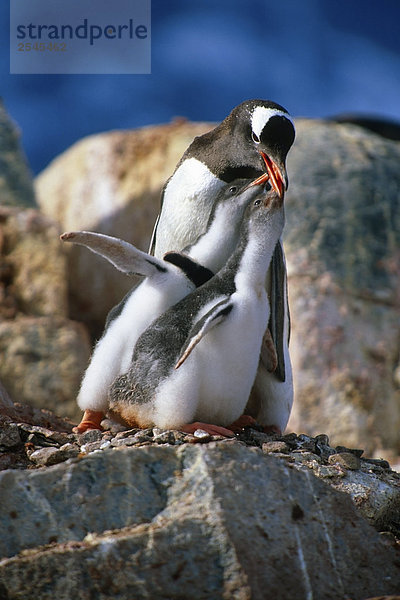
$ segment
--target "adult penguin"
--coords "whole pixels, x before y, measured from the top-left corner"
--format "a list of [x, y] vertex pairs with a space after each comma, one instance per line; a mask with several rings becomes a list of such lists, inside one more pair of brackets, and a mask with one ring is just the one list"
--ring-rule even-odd
[[[205, 230], [211, 210], [221, 187], [238, 177], [252, 179], [256, 177], [260, 183], [268, 181], [277, 194], [282, 198], [288, 186], [286, 167], [286, 157], [295, 137], [294, 122], [285, 108], [269, 100], [252, 99], [239, 104], [216, 128], [205, 134], [195, 138], [182, 157], [173, 174], [163, 189], [160, 214], [155, 225], [150, 249], [156, 257], [162, 257], [167, 251], [179, 251], [196, 240]], [[258, 373], [246, 412], [266, 428], [278, 431], [283, 427], [274, 423], [274, 414], [281, 411], [282, 403], [287, 407], [288, 419], [293, 399], [292, 373], [288, 348], [289, 340], [289, 313], [287, 297], [287, 279], [284, 255], [281, 240], [276, 246], [267, 276], [266, 287], [271, 305], [269, 328], [275, 348], [269, 344], [270, 334], [266, 335], [261, 352]]]

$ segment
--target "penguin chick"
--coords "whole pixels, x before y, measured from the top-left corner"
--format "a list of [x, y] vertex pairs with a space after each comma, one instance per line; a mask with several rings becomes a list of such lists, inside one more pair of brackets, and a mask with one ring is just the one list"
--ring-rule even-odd
[[[115, 267], [129, 275], [138, 274], [145, 277], [144, 281], [134, 287], [119, 305], [110, 313], [104, 334], [95, 347], [90, 363], [83, 378], [77, 400], [79, 406], [84, 412], [81, 422], [75, 430], [80, 433], [90, 428], [101, 428], [100, 424], [108, 407], [108, 389], [116, 377], [128, 370], [137, 339], [153, 320], [200, 285], [212, 277], [214, 271], [218, 271], [233, 252], [239, 235], [240, 224], [247, 201], [240, 192], [247, 180], [237, 180], [230, 184], [226, 184], [219, 193], [205, 233], [199, 237], [195, 244], [186, 248], [184, 253], [168, 252], [162, 260], [142, 252], [127, 242], [102, 234], [83, 231], [64, 233], [60, 240], [86, 246], [112, 263]], [[202, 267], [204, 261], [210, 268]]]
[[236, 250], [223, 268], [213, 278], [168, 310], [150, 325], [137, 341], [129, 370], [115, 380], [110, 389], [109, 399], [110, 413], [130, 426], [172, 428], [190, 431], [192, 421], [198, 421], [203, 428], [214, 434], [218, 425], [221, 432], [241, 415], [246, 405], [257, 371], [263, 335], [268, 323], [270, 308], [265, 286], [265, 279], [275, 246], [282, 232], [284, 223], [283, 199], [274, 191], [266, 192], [264, 186], [249, 186], [241, 194], [250, 203], [245, 213]]

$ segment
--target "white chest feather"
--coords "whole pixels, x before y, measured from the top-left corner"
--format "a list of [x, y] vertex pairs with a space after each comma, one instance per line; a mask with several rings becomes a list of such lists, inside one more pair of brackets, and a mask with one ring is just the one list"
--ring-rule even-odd
[[[250, 292], [245, 298], [242, 294], [233, 294], [231, 298], [234, 305], [228, 317], [208, 333], [193, 350], [181, 367], [171, 373], [170, 377], [158, 387], [156, 396], [155, 421], [159, 427], [178, 426], [183, 423], [197, 420], [227, 426], [241, 415], [245, 407], [257, 370], [263, 333], [267, 326], [269, 315], [269, 305], [266, 296], [259, 299], [258, 295]], [[196, 317], [201, 318], [206, 307]]]
[[187, 245], [193, 243], [205, 230], [212, 207], [217, 194], [224, 183], [220, 180], [201, 162], [193, 157], [184, 161], [167, 184], [164, 194], [163, 204], [157, 229], [155, 251], [155, 256], [161, 257], [168, 251], [172, 250], [179, 251]]

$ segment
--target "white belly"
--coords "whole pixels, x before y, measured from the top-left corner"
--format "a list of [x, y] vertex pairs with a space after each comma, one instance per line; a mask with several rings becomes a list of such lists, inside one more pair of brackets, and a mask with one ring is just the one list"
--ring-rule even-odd
[[156, 318], [193, 290], [195, 286], [178, 270], [162, 274], [157, 277], [145, 279], [132, 293], [128, 299], [120, 315], [112, 321], [107, 330], [96, 346], [90, 363], [83, 378], [78, 398], [78, 404], [82, 410], [91, 409], [105, 412], [108, 407], [108, 390], [115, 378], [128, 370], [132, 359], [133, 350], [139, 337]]
[[154, 256], [161, 258], [167, 251], [179, 251], [196, 240], [205, 231], [210, 213], [215, 199], [219, 190], [225, 184], [213, 175], [205, 165], [196, 159], [192, 158], [184, 161], [167, 184], [163, 199], [163, 204], [157, 228]]
[[187, 358], [180, 368], [171, 373], [170, 377], [158, 387], [156, 393], [154, 423], [160, 427], [174, 427], [197, 420], [225, 426], [230, 424], [242, 414], [245, 407], [256, 375], [262, 339], [269, 317], [269, 306], [266, 294], [261, 300], [254, 294], [246, 299], [240, 298], [233, 294], [232, 299], [234, 306], [227, 318], [208, 332]]

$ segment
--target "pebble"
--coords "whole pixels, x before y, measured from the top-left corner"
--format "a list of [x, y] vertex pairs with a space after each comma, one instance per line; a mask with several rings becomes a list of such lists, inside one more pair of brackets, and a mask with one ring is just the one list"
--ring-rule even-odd
[[314, 473], [317, 477], [322, 478], [344, 477], [346, 474], [346, 470], [339, 465], [326, 466], [326, 465], [313, 464], [312, 467]]
[[350, 470], [359, 470], [361, 466], [361, 462], [359, 457], [358, 457], [352, 453], [348, 452], [343, 452], [339, 453], [333, 454], [329, 456], [328, 461], [329, 464], [338, 464]]
[[7, 423], [4, 427], [0, 432], [0, 446], [3, 446], [7, 448], [11, 448], [20, 445], [22, 442], [19, 430], [17, 424], [10, 422], [12, 423]]
[[359, 449], [350, 449], [343, 446], [337, 446], [336, 448], [336, 452], [339, 453], [349, 453], [353, 454], [359, 458], [363, 455], [364, 451], [365, 450]]
[[67, 443], [63, 445], [62, 445], [59, 450], [62, 454], [64, 460], [68, 460], [68, 459], [77, 457], [80, 452], [80, 447], [76, 444], [71, 443]]
[[319, 445], [328, 446], [329, 446], [329, 437], [325, 434], [320, 434], [315, 437], [315, 443]]
[[65, 459], [62, 453], [58, 448], [52, 447], [44, 447], [36, 450], [29, 455], [29, 459], [37, 465], [40, 466], [49, 466], [57, 464], [64, 461]]
[[320, 463], [321, 462], [321, 458], [316, 454], [312, 452], [299, 450], [301, 451], [294, 451], [290, 454], [293, 456], [295, 462], [305, 463], [309, 463], [312, 461], [316, 461], [316, 463]]
[[275, 452], [273, 453], [267, 453], [269, 454], [273, 454], [274, 459], [275, 458], [279, 458], [283, 459], [287, 462], [294, 463], [294, 458], [291, 453]]
[[77, 434], [78, 440], [78, 441], [81, 446], [88, 443], [95, 442], [102, 440], [102, 433], [100, 430], [96, 429], [90, 429], [81, 434]]
[[174, 432], [170, 430], [164, 431], [166, 430], [159, 430], [153, 429], [153, 441], [157, 443], [164, 443], [175, 444], [175, 439]]
[[212, 437], [208, 432], [202, 429], [196, 429], [193, 435], [197, 438], [205, 440], [206, 438], [211, 439]]
[[[129, 446], [138, 445], [143, 442], [135, 435], [132, 435], [128, 437], [115, 438], [111, 440], [110, 445], [113, 447]], [[150, 439], [148, 438], [146, 437], [146, 439]]]
[[32, 436], [31, 439], [35, 439], [38, 444], [45, 442], [51, 442], [62, 445], [73, 440], [74, 438], [73, 434], [69, 434], [65, 432], [61, 432], [55, 431], [42, 427], [28, 424], [24, 423], [18, 423], [18, 428], [20, 431], [23, 441], [28, 441], [28, 437]]
[[382, 469], [390, 469], [390, 465], [389, 462], [383, 459], [364, 458], [362, 459], [364, 463], [368, 463], [368, 465], [372, 465], [378, 467]]
[[286, 442], [280, 441], [270, 441], [268, 442], [264, 442], [262, 445], [262, 451], [268, 454], [271, 453], [289, 453], [290, 449]]
[[102, 439], [99, 440], [85, 443], [80, 446], [80, 452], [85, 453], [83, 454], [88, 454], [95, 451], [100, 450], [103, 443], [104, 443]]

